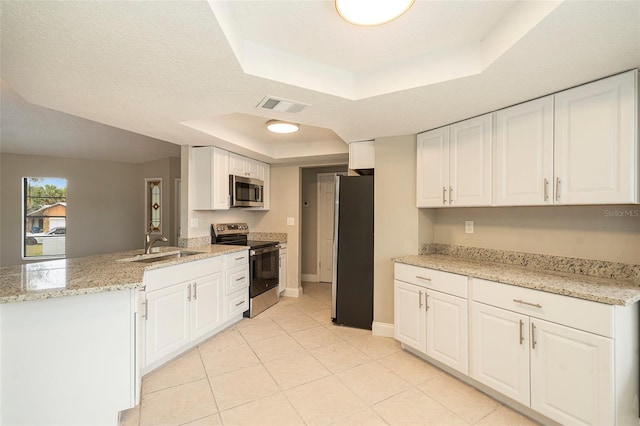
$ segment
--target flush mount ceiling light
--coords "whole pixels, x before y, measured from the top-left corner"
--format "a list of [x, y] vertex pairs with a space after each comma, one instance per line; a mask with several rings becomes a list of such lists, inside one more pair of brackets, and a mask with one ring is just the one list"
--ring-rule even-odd
[[277, 120], [269, 120], [266, 124], [268, 130], [274, 133], [286, 134], [291, 133], [296, 133], [299, 129], [299, 124], [293, 123]]
[[399, 17], [407, 11], [413, 4], [415, 0], [335, 0], [335, 6], [338, 13], [344, 20], [355, 25], [362, 26], [372, 26], [381, 25], [391, 21]]

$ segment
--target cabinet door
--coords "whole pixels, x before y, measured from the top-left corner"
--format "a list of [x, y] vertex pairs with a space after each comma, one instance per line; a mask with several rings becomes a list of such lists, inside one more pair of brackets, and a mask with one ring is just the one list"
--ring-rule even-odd
[[190, 283], [182, 283], [147, 293], [146, 298], [147, 308], [145, 356], [145, 365], [148, 365], [168, 355], [189, 343], [190, 339], [189, 299]]
[[394, 282], [394, 333], [397, 340], [426, 354], [426, 315], [425, 296], [426, 292], [424, 288], [396, 280]]
[[449, 204], [459, 206], [491, 206], [491, 175], [492, 119], [492, 113], [481, 116], [451, 125], [450, 130], [449, 153], [450, 157], [449, 184]]
[[544, 205], [553, 203], [553, 96], [542, 98], [501, 110], [496, 113], [496, 125], [494, 155], [494, 205]]
[[212, 173], [213, 179], [212, 188], [213, 186], [212, 204], [212, 208], [216, 210], [225, 210], [229, 209], [229, 198], [230, 193], [229, 182], [229, 152], [217, 148], [213, 148], [212, 160], [213, 168]]
[[636, 133], [637, 117], [636, 109], [637, 99], [637, 73], [636, 70], [574, 88], [555, 95], [555, 148], [556, 202], [563, 204], [582, 204], [633, 203], [637, 202], [638, 181], [637, 170], [638, 165]]
[[249, 158], [245, 158], [245, 164], [244, 166], [245, 176], [253, 178], [261, 179], [259, 170], [260, 166], [260, 162], [257, 161]]
[[427, 355], [463, 373], [468, 375], [468, 300], [431, 290], [426, 293], [426, 343]]
[[259, 170], [258, 168], [259, 179], [263, 180], [264, 184], [263, 200], [264, 204], [263, 205], [262, 210], [270, 210], [270, 165], [265, 163], [259, 163]]
[[417, 207], [441, 207], [449, 204], [449, 126], [422, 133], [417, 136], [417, 190], [416, 199]]
[[224, 322], [224, 286], [223, 273], [220, 272], [200, 278], [192, 283], [191, 298], [192, 298], [191, 311], [191, 328], [192, 332], [191, 339], [195, 339], [204, 335], [211, 331]]
[[375, 150], [374, 141], [367, 141], [363, 142], [354, 142], [349, 144], [349, 169], [355, 170], [366, 169], [373, 169], [375, 164]]
[[233, 153], [229, 153], [229, 174], [241, 176], [245, 176], [245, 157]]
[[609, 425], [615, 423], [613, 396], [612, 355], [613, 348], [611, 339], [541, 320], [531, 318], [531, 408], [563, 424]]
[[478, 303], [472, 302], [472, 330], [471, 343], [472, 347], [471, 370], [471, 377], [505, 395], [527, 406], [530, 404], [529, 369], [529, 317], [505, 310]]
[[212, 147], [197, 147], [191, 149], [190, 164], [191, 175], [189, 193], [191, 198], [192, 208], [195, 210], [210, 210], [212, 207], [212, 197], [214, 188], [212, 186]]
[[286, 290], [287, 278], [287, 251], [281, 249], [279, 259], [279, 292], [281, 293]]

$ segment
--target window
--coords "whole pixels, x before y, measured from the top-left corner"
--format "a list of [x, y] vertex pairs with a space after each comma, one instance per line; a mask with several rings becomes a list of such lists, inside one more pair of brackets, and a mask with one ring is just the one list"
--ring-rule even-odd
[[41, 257], [65, 257], [66, 221], [66, 195], [67, 183], [66, 179], [60, 178], [26, 177], [23, 181], [23, 258], [30, 259]]

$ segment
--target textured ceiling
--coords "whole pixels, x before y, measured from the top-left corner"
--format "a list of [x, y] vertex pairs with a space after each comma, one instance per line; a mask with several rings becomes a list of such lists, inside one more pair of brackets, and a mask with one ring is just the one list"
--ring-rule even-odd
[[[374, 28], [352, 28], [334, 16], [331, 1], [251, 1], [81, 2], [33, 2], [0, 0], [1, 50], [0, 78], [30, 104], [69, 115], [63, 121], [78, 117], [175, 144], [214, 145], [273, 163], [333, 162], [345, 158], [348, 142], [420, 132], [622, 71], [640, 66], [640, 1], [566, 1], [558, 4], [549, 2], [419, 1], [408, 13], [390, 25]], [[6, 132], [5, 112], [16, 98], [1, 90], [3, 111], [2, 152], [9, 146], [43, 150], [47, 138], [21, 134], [40, 123], [15, 125], [12, 132]], [[273, 69], [255, 69], [266, 50], [308, 66], [307, 72], [290, 72], [306, 81], [287, 79], [274, 63]], [[260, 110], [255, 107], [266, 94], [310, 105], [299, 114]], [[282, 138], [264, 133], [263, 125], [269, 119], [293, 120], [302, 124], [302, 132]], [[469, 74], [465, 47], [481, 44], [481, 68]], [[346, 92], [338, 93], [332, 76], [336, 70], [350, 75]], [[73, 145], [56, 139], [56, 151], [61, 155]], [[428, 83], [414, 85], [430, 72]], [[547, 3], [548, 10], [541, 10], [536, 4]]]

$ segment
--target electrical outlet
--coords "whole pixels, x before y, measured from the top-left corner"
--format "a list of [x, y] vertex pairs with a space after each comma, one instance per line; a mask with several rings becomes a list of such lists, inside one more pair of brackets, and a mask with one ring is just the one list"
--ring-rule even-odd
[[290, 226], [294, 226], [295, 224], [294, 217], [287, 217], [286, 222], [287, 220], [287, 225]]
[[191, 221], [191, 226], [192, 228], [196, 228], [200, 225], [199, 224], [198, 218], [192, 218]]
[[472, 221], [465, 221], [465, 233], [469, 234], [473, 234], [474, 232], [474, 222]]

